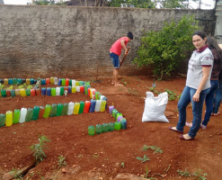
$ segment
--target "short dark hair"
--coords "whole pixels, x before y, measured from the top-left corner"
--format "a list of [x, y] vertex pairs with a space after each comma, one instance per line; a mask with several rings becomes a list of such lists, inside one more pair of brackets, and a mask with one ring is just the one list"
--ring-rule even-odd
[[200, 36], [202, 39], [206, 38], [206, 34], [202, 31], [198, 30], [200, 31], [196, 31], [192, 36], [192, 37], [196, 35]]
[[133, 39], [133, 35], [132, 32], [128, 32], [127, 35], [128, 38]]

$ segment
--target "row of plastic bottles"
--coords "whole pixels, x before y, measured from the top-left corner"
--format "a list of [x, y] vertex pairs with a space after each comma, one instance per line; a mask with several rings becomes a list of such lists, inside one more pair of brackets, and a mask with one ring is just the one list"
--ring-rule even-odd
[[123, 113], [117, 112], [119, 111], [115, 109], [114, 106], [109, 106], [109, 112], [114, 118], [117, 122], [121, 122], [124, 118], [125, 119], [122, 114]]
[[[57, 77], [51, 77], [49, 78], [41, 79], [41, 85], [45, 85], [52, 84], [62, 86], [79, 86], [90, 85], [90, 82], [80, 81], [73, 80], [68, 78], [61, 78], [61, 79]], [[37, 80], [35, 79], [28, 79], [30, 78], [25, 79], [17, 78], [13, 78], [9, 79], [5, 78], [6, 79], [0, 79], [0, 83], [1, 83], [5, 85], [13, 85], [26, 83], [27, 85], [31, 85], [36, 84]]]
[[92, 136], [96, 134], [99, 134], [115, 130], [126, 129], [127, 129], [127, 123], [126, 119], [123, 119], [119, 122], [112, 123], [112, 122], [108, 124], [106, 123], [101, 124], [103, 125], [97, 124], [96, 127], [92, 126], [89, 126], [88, 129], [88, 134]]
[[75, 102], [77, 103], [72, 102], [61, 104], [62, 103], [57, 104], [47, 105], [45, 107], [41, 106], [34, 106], [34, 108], [21, 108], [21, 110], [17, 109], [14, 110], [14, 114], [12, 111], [7, 111], [6, 114], [0, 114], [0, 127], [5, 126], [3, 125], [10, 126], [16, 123], [21, 123], [28, 122], [32, 120], [36, 120], [41, 118], [45, 118], [58, 116], [65, 115], [79, 114], [86, 113], [91, 112], [89, 113], [96, 112], [103, 112], [105, 111], [106, 101], [104, 100], [93, 100], [83, 102], [85, 101]]

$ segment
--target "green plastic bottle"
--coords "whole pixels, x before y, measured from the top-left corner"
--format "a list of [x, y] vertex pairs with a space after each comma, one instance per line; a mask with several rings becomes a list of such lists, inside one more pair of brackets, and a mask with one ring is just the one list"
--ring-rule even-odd
[[112, 111], [112, 115], [115, 119], [115, 117], [118, 112], [116, 109], [113, 109]]
[[62, 86], [65, 86], [65, 79], [62, 79]]
[[108, 124], [107, 123], [103, 123], [102, 126], [102, 132], [108, 132]]
[[25, 122], [30, 122], [32, 120], [33, 114], [33, 108], [28, 108], [25, 120]]
[[52, 107], [51, 105], [47, 105], [46, 104], [45, 109], [43, 116], [44, 118], [48, 118], [50, 114]]
[[34, 106], [33, 113], [33, 115], [32, 120], [36, 120], [39, 119], [40, 107], [38, 106]]
[[62, 114], [63, 106], [64, 105], [60, 103], [57, 105], [57, 109], [56, 116], [61, 116]]
[[113, 131], [114, 129], [114, 123], [110, 122], [108, 125], [108, 131]]
[[102, 132], [102, 126], [99, 124], [97, 124], [96, 127], [96, 134], [101, 134]]
[[89, 126], [88, 129], [88, 134], [92, 136], [95, 135], [95, 127], [93, 126]]
[[79, 112], [78, 114], [82, 114], [84, 109], [85, 102], [84, 101], [80, 101], [80, 105]]
[[1, 97], [6, 97], [7, 96], [6, 91], [7, 90], [3, 89], [1, 91]]
[[15, 97], [16, 96], [15, 91], [16, 90], [11, 90], [10, 93], [11, 93], [11, 97]]
[[50, 117], [55, 117], [57, 112], [57, 104], [52, 104], [52, 109], [51, 110]]
[[116, 130], [120, 130], [121, 128], [121, 123], [119, 122], [115, 122], [114, 125], [114, 129]]
[[115, 117], [116, 122], [119, 116], [124, 116], [122, 114], [118, 112]]
[[69, 79], [69, 86], [72, 86], [72, 79]]
[[127, 122], [125, 118], [123, 118], [120, 123], [121, 123], [121, 129], [127, 129]]
[[0, 114], [0, 127], [6, 126], [5, 125], [6, 118], [5, 114]]
[[13, 123], [13, 115], [12, 111], [7, 111], [6, 114], [6, 118], [5, 125], [7, 126], [11, 126]]
[[30, 89], [26, 89], [25, 92], [26, 90], [26, 96], [30, 96], [31, 94]]
[[51, 96], [56, 96], [56, 88], [51, 88]]
[[64, 87], [61, 86], [60, 89], [60, 95], [63, 96], [64, 94]]
[[63, 110], [62, 111], [62, 115], [67, 115], [68, 111], [68, 103], [64, 103]]
[[16, 85], [17, 81], [17, 78], [13, 78], [13, 85]]
[[19, 109], [15, 109], [14, 112], [13, 120], [13, 124], [19, 123], [20, 114], [20, 110]]

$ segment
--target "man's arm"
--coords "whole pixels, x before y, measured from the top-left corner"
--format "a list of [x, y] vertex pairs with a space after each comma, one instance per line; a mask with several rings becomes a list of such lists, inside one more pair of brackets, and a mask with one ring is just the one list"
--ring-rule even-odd
[[125, 54], [127, 54], [127, 48], [125, 44], [125, 40], [123, 38], [120, 42], [125, 51]]

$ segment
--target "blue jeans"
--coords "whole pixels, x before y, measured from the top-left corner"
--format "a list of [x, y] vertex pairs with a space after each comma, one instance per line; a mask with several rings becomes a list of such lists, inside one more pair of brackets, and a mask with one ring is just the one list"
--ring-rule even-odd
[[213, 113], [217, 114], [221, 103], [222, 95], [222, 81], [220, 81], [219, 84], [218, 88], [215, 93], [214, 104], [214, 106]]
[[114, 67], [116, 69], [120, 68], [119, 56], [118, 55], [114, 53], [110, 53], [110, 57]]
[[181, 97], [178, 103], [179, 119], [177, 125], [177, 130], [182, 131], [183, 131], [185, 125], [186, 119], [186, 108], [190, 102], [192, 103], [192, 107], [193, 119], [192, 124], [193, 124], [188, 134], [190, 137], [194, 138], [200, 127], [200, 125], [202, 117], [202, 113], [203, 105], [206, 95], [209, 93], [210, 89], [211, 88], [206, 89], [201, 91], [199, 99], [199, 101], [194, 103], [193, 98], [194, 93], [195, 95], [196, 89], [186, 86], [185, 87], [181, 95]]
[[202, 123], [204, 126], [208, 126], [207, 125], [210, 119], [211, 115], [213, 111], [213, 107], [214, 97], [215, 91], [217, 90], [218, 86], [218, 80], [211, 80], [211, 86], [210, 91], [207, 95], [205, 101], [206, 107], [206, 111], [204, 119]]

